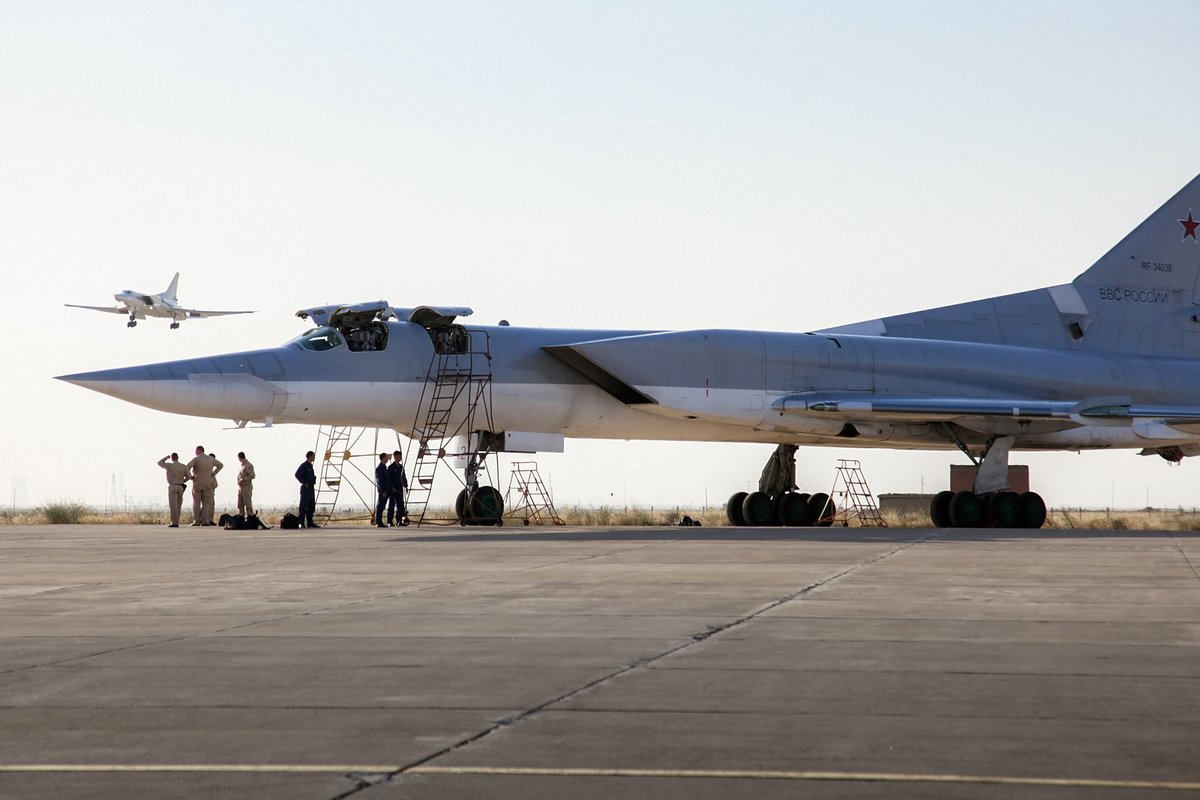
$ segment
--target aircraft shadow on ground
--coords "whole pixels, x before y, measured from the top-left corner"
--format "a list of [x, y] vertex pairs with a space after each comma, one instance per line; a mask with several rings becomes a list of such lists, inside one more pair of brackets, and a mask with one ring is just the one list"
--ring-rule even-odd
[[661, 528], [590, 528], [561, 531], [543, 528], [524, 528], [517, 530], [491, 527], [470, 529], [437, 535], [402, 536], [389, 540], [397, 543], [496, 542], [701, 542], [706, 541], [777, 542], [793, 541], [903, 543], [926, 540], [947, 541], [1011, 542], [1060, 539], [1105, 539], [1118, 538], [1156, 540], [1200, 538], [1200, 531], [1105, 530], [1099, 529], [1048, 529], [1034, 530], [1012, 529], [810, 528], [709, 528], [680, 526]]

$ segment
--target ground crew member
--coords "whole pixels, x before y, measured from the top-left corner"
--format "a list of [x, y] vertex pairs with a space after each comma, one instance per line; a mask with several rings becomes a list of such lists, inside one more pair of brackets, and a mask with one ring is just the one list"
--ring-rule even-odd
[[383, 521], [383, 513], [388, 504], [392, 494], [392, 487], [388, 464], [390, 456], [386, 453], [379, 453], [379, 462], [375, 469], [375, 476], [377, 487], [378, 497], [374, 517], [374, 524], [379, 527], [386, 527]]
[[397, 449], [393, 454], [392, 462], [388, 468], [391, 486], [391, 494], [389, 498], [387, 509], [387, 525], [402, 525], [406, 514], [405, 493], [408, 486], [403, 463], [401, 450]]
[[203, 446], [197, 446], [195, 450], [196, 455], [187, 465], [193, 485], [193, 526], [213, 526], [214, 498], [216, 483], [215, 476], [223, 468], [223, 464], [211, 455], [206, 455]]
[[314, 467], [315, 455], [314, 451], [307, 451], [306, 459], [298, 468], [294, 474], [300, 485], [300, 500], [298, 513], [300, 527], [314, 528], [321, 527], [314, 522], [313, 517], [315, 510], [315, 487], [316, 479]]
[[256, 476], [253, 464], [246, 459], [244, 452], [238, 452], [237, 457], [241, 465], [237, 477], [238, 492], [237, 497], [237, 513], [247, 518], [254, 515], [252, 500], [253, 482]]
[[180, 463], [178, 453], [172, 453], [168, 456], [165, 456], [156, 463], [165, 470], [168, 484], [168, 500], [170, 512], [170, 523], [168, 527], [178, 527], [181, 515], [182, 500], [185, 486], [189, 476], [187, 465]]

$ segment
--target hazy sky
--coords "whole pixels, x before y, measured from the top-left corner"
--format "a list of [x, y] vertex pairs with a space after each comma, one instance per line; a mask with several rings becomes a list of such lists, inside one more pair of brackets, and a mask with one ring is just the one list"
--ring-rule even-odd
[[[305, 330], [293, 311], [314, 304], [385, 299], [396, 305], [471, 305], [476, 322], [616, 328], [724, 327], [800, 331], [1069, 281], [1200, 171], [1194, 4], [1182, 2], [919, 3], [693, 2], [210, 2], [0, 2], [0, 252], [9, 318], [0, 416], [8, 426], [0, 453], [0, 505], [32, 505], [53, 500], [166, 502], [158, 457], [204, 444], [234, 468], [236, 451], [245, 449], [258, 467], [257, 498], [268, 505], [295, 499], [294, 467], [315, 443], [315, 428], [226, 431], [229, 423], [164, 415], [53, 380], [54, 375], [278, 344]], [[566, 454], [539, 458], [560, 504], [715, 505], [755, 481], [771, 446], [568, 441]], [[1051, 505], [1200, 505], [1200, 463], [1178, 466], [1128, 453], [1017, 455]], [[805, 490], [828, 489], [837, 457], [860, 458], [877, 493], [943, 489], [961, 455], [810, 449], [800, 453], [799, 476]], [[185, 305], [258, 309], [252, 316], [187, 322], [176, 332], [154, 319], [127, 330], [121, 317], [62, 307], [62, 303], [106, 304], [121, 288], [160, 292], [177, 270]], [[218, 506], [232, 503], [232, 472], [218, 491]]]

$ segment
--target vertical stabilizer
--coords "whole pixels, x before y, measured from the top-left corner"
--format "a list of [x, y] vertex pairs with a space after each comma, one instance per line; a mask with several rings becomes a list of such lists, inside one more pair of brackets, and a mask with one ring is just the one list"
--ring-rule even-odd
[[[1087, 313], [1080, 317], [1076, 333], [1084, 349], [1189, 357], [1200, 357], [1200, 324], [1197, 320], [1197, 281], [1200, 276], [1200, 180], [1197, 176], [1075, 280], [1072, 284]], [[1061, 287], [1060, 293], [1069, 292], [1069, 287]]]
[[177, 289], [179, 278], [179, 274], [177, 271], [166, 290], [161, 295], [163, 299], [173, 304], [178, 304], [177, 295]]

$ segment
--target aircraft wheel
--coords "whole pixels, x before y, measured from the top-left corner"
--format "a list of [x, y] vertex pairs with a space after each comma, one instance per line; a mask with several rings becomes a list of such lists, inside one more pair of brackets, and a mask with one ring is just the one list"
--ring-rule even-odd
[[985, 518], [989, 526], [1000, 528], [1012, 528], [1017, 527], [1017, 522], [1019, 517], [1020, 503], [1018, 495], [1012, 492], [1002, 491], [988, 496], [985, 503]]
[[1023, 528], [1038, 529], [1044, 525], [1046, 518], [1046, 507], [1044, 501], [1039, 494], [1031, 491], [1019, 495], [1019, 526]]
[[742, 526], [746, 525], [742, 510], [743, 502], [747, 496], [747, 492], [738, 492], [731, 496], [726, 505], [726, 515], [730, 524], [734, 526]]
[[136, 322], [135, 320], [131, 320], [127, 323], [127, 327], [131, 328], [135, 327], [137, 323]]
[[780, 496], [777, 502], [777, 521], [782, 525], [790, 527], [806, 526], [812, 523], [808, 507], [809, 495], [805, 493], [786, 492]]
[[930, 517], [934, 526], [938, 528], [947, 528], [952, 526], [949, 514], [949, 506], [954, 494], [952, 491], [943, 491], [936, 494], [931, 501], [930, 510]]
[[170, 329], [177, 329], [180, 327], [178, 322], [174, 322], [169, 325]]
[[948, 512], [953, 527], [966, 528], [973, 528], [978, 527], [983, 523], [984, 510], [982, 500], [972, 491], [960, 491], [953, 496], [949, 504]]
[[822, 527], [831, 527], [836, 511], [836, 507], [834, 502], [827, 494], [818, 492], [810, 496], [808, 503], [809, 516], [811, 525]]
[[498, 490], [490, 486], [479, 486], [471, 496], [468, 503], [468, 512], [476, 524], [485, 525], [493, 524], [498, 526], [502, 524], [503, 504], [503, 498]]
[[468, 525], [467, 512], [468, 489], [464, 488], [457, 494], [454, 506], [456, 517], [461, 525]]
[[742, 510], [742, 516], [745, 524], [752, 526], [764, 526], [770, 524], [773, 518], [774, 507], [769, 495], [758, 491], [747, 494], [743, 501]]

